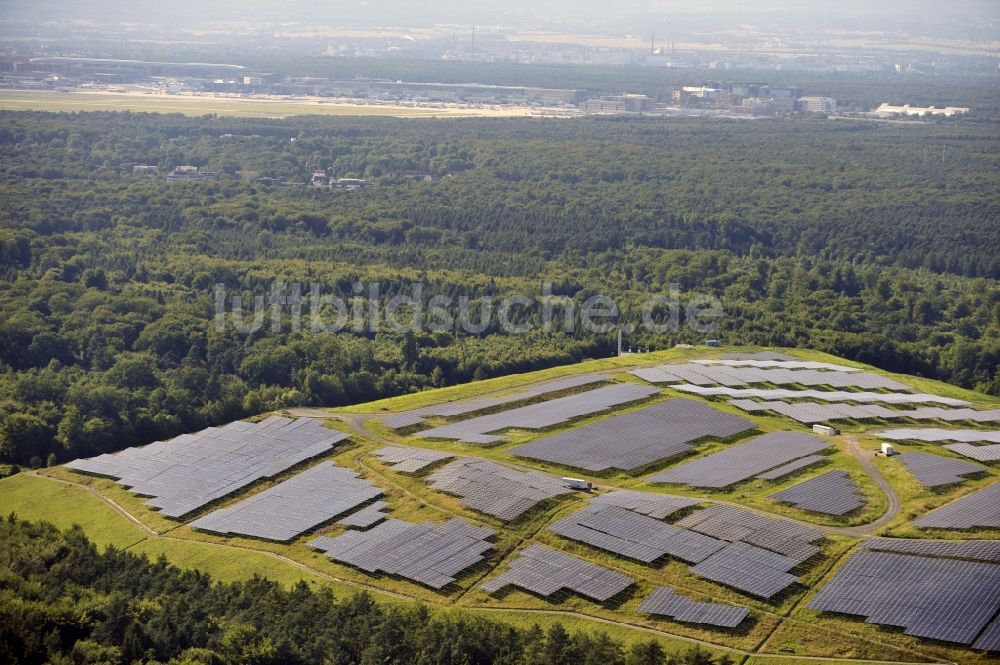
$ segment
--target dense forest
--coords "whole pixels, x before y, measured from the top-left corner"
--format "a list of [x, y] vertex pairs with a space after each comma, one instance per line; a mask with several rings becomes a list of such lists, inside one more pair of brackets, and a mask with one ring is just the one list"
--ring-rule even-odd
[[434, 614], [423, 605], [382, 606], [365, 592], [340, 600], [327, 588], [313, 589], [303, 582], [289, 590], [262, 578], [224, 585], [197, 571], [180, 571], [162, 559], [154, 561], [112, 548], [100, 553], [78, 527], [62, 533], [50, 525], [24, 522], [12, 515], [0, 520], [0, 660], [8, 664], [125, 665], [136, 663], [183, 665], [273, 664], [360, 665], [480, 665], [731, 665], [732, 660], [695, 648], [685, 654], [668, 658], [655, 639], [625, 647], [605, 633], [569, 633], [558, 622], [543, 632], [537, 625], [525, 630], [491, 620], [455, 614]]
[[[494, 321], [472, 335], [451, 330], [405, 333], [382, 328], [363, 333], [315, 334], [269, 319], [253, 334], [213, 327], [215, 284], [250, 298], [267, 292], [273, 281], [316, 283], [347, 299], [356, 283], [378, 282], [387, 297], [423, 283], [426, 293], [485, 300], [516, 292], [537, 297], [546, 282], [554, 295], [579, 303], [600, 293], [617, 301], [622, 323], [637, 321], [643, 301], [676, 285], [684, 294], [712, 294], [725, 310], [715, 335], [725, 342], [818, 348], [895, 371], [912, 372], [1000, 395], [1000, 137], [993, 123], [963, 121], [904, 125], [810, 119], [747, 121], [622, 119], [554, 120], [400, 120], [355, 118], [239, 119], [120, 113], [4, 113], [0, 119], [0, 454], [6, 461], [35, 466], [144, 443], [284, 406], [342, 404], [612, 354], [614, 334], [561, 329], [508, 336]], [[314, 172], [369, 179], [374, 186], [356, 191], [264, 184], [259, 178], [306, 183]], [[654, 349], [705, 338], [683, 326], [675, 333], [634, 332], [626, 343]], [[186, 163], [221, 174], [214, 182], [167, 182], [164, 173]], [[158, 165], [156, 176], [131, 174], [136, 164]], [[520, 310], [519, 318], [538, 325], [538, 308]]]

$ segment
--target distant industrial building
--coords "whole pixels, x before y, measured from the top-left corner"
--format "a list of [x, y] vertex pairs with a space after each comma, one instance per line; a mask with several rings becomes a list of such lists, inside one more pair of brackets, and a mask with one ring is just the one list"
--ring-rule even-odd
[[702, 85], [704, 86], [684, 86], [678, 90], [674, 90], [673, 97], [674, 101], [682, 102], [690, 100], [715, 100], [719, 94], [723, 92], [721, 88], [716, 88]]
[[948, 117], [968, 113], [970, 108], [964, 107], [918, 107], [907, 105], [898, 106], [886, 103], [882, 103], [874, 113], [881, 116], [941, 116]]
[[623, 94], [603, 96], [585, 101], [581, 107], [584, 112], [590, 114], [608, 114], [639, 113], [654, 110], [655, 106], [654, 100], [643, 94]]
[[802, 97], [798, 99], [800, 110], [811, 113], [836, 113], [836, 100], [830, 97], [814, 96]]
[[813, 112], [830, 113], [836, 110], [836, 101], [827, 97], [802, 97], [803, 89], [796, 86], [771, 86], [765, 83], [707, 81], [699, 85], [685, 85], [672, 91], [672, 98], [674, 102], [686, 107], [727, 111], [737, 114], [757, 116], [768, 116], [789, 114], [799, 110]]

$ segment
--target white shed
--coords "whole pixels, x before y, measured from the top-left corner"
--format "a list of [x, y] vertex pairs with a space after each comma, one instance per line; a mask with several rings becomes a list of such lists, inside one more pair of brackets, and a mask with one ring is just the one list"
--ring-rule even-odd
[[590, 482], [582, 479], [567, 477], [563, 477], [562, 480], [568, 488], [579, 490], [589, 490], [593, 488]]
[[819, 424], [815, 424], [811, 427], [814, 433], [826, 436], [833, 436], [839, 434], [839, 431], [835, 428], [831, 426]]
[[896, 454], [894, 447], [891, 443], [883, 442], [881, 445], [881, 452], [887, 457], [892, 456]]

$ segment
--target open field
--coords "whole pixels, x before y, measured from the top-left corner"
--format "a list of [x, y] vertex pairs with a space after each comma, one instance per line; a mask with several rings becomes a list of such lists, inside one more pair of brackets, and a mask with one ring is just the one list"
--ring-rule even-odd
[[147, 94], [135, 93], [89, 92], [14, 91], [0, 91], [0, 110], [28, 110], [58, 112], [97, 111], [124, 111], [158, 113], [179, 113], [191, 116], [215, 114], [222, 116], [272, 118], [283, 118], [300, 115], [359, 116], [377, 116], [411, 118], [487, 117], [512, 117], [532, 115], [531, 109], [525, 108], [431, 107], [349, 104], [311, 98], [293, 99], [269, 98], [245, 98], [228, 96]]

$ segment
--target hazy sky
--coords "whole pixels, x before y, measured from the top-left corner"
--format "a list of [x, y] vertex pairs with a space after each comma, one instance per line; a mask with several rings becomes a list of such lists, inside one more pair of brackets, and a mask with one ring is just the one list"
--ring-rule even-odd
[[901, 31], [931, 34], [947, 23], [949, 36], [954, 34], [955, 25], [968, 26], [977, 39], [1000, 39], [1000, 0], [841, 0], [822, 2], [807, 0], [437, 0], [287, 0], [280, 2], [257, 0], [172, 0], [165, 2], [146, 2], [131, 0], [0, 0], [0, 18], [40, 21], [82, 19], [101, 24], [131, 22], [189, 30], [211, 23], [228, 22], [353, 27], [379, 27], [414, 28], [438, 24], [557, 28], [565, 27], [567, 31], [617, 33], [647, 32], [652, 25], [662, 27], [669, 22], [676, 34], [714, 31], [742, 25], [763, 26], [788, 31], [814, 31], [828, 29]]
[[605, 16], [610, 19], [628, 15], [651, 14], [701, 14], [716, 13], [770, 16], [781, 14], [818, 17], [825, 15], [851, 16], [860, 19], [893, 15], [904, 18], [922, 15], [963, 14], [1000, 18], [1000, 3], [996, 0], [841, 0], [830, 2], [817, 2], [810, 0], [539, 0], [437, 0], [424, 2], [412, 0], [289, 0], [282, 2], [255, 0], [175, 0], [160, 3], [129, 0], [0, 0], [0, 11], [5, 17], [32, 16], [47, 18], [97, 16], [172, 18], [186, 23], [202, 17], [213, 20], [228, 17], [260, 17], [270, 19], [302, 20], [311, 17], [324, 21], [374, 16], [391, 23], [395, 17], [418, 16], [452, 17], [457, 23], [472, 17], [505, 16]]

